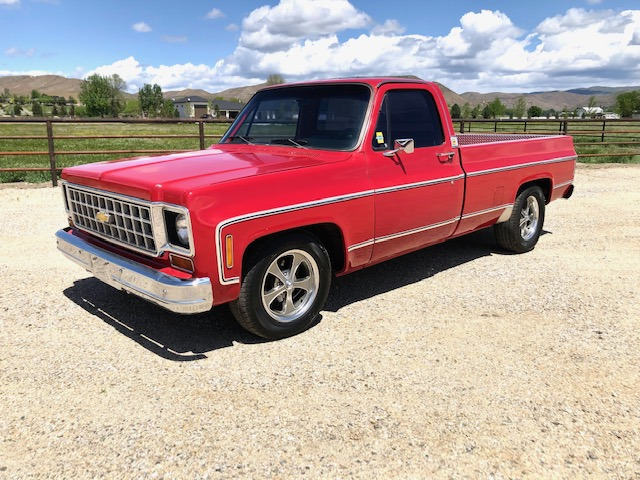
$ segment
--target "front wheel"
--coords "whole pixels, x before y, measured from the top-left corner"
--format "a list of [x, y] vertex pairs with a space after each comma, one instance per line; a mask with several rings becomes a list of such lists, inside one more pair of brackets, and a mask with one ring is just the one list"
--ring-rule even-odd
[[331, 281], [331, 265], [327, 251], [314, 237], [302, 233], [272, 240], [263, 247], [243, 279], [239, 298], [230, 304], [231, 310], [240, 325], [252, 333], [268, 339], [278, 339], [294, 335], [308, 328], [316, 319], [327, 298]]
[[526, 189], [519, 194], [515, 200], [512, 213], [510, 217], [506, 222], [495, 225], [494, 230], [497, 242], [503, 248], [518, 253], [522, 253], [527, 252], [533, 249], [538, 241], [543, 227], [545, 211], [545, 198], [542, 189], [537, 186], [533, 186]]

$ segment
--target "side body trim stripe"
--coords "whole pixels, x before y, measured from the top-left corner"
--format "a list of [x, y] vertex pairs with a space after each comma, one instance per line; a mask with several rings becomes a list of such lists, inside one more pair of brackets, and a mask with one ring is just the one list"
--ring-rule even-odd
[[567, 157], [561, 157], [542, 161], [530, 162], [526, 163], [490, 169], [483, 170], [472, 172], [467, 173], [468, 177], [480, 176], [481, 175], [496, 173], [507, 171], [534, 166], [573, 161], [577, 160], [577, 156], [571, 156]]
[[553, 189], [557, 189], [571, 184], [573, 183], [574, 179], [571, 179], [571, 180], [564, 182], [558, 184], [553, 187]]
[[[448, 182], [461, 180], [465, 178], [464, 173], [453, 176], [445, 177], [419, 182], [357, 192], [346, 194], [260, 211], [244, 214], [224, 220], [217, 225], [215, 233], [219, 281], [223, 286], [240, 283], [239, 277], [225, 278], [222, 255], [221, 233], [224, 228], [231, 225], [268, 216], [280, 214], [362, 198], [374, 195], [400, 191]], [[508, 204], [498, 207], [493, 207], [489, 209], [465, 215], [434, 224], [377, 238], [371, 239], [349, 246], [347, 250], [351, 251], [371, 245], [375, 242], [382, 242], [440, 227], [470, 217], [513, 206]], [[576, 160], [577, 156], [563, 157], [485, 170], [468, 173], [466, 177], [471, 177], [535, 166]], [[565, 184], [560, 184], [553, 188], [559, 188]]]

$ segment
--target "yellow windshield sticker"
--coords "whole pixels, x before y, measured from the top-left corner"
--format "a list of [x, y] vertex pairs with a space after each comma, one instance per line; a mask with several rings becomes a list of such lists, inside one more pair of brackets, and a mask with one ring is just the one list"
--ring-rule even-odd
[[376, 132], [376, 140], [378, 144], [383, 144], [385, 143], [384, 138], [384, 136], [382, 132]]

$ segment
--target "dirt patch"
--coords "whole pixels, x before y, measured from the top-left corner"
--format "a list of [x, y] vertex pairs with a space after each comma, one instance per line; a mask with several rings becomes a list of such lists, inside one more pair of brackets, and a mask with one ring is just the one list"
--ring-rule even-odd
[[67, 223], [59, 188], [3, 188], [0, 192], [0, 243], [5, 247], [0, 266], [0, 478], [372, 478], [640, 478], [640, 226], [640, 167], [577, 168], [575, 196], [549, 205], [544, 234], [533, 253], [508, 255], [497, 248], [489, 232], [482, 232], [415, 253], [336, 280], [321, 321], [302, 335], [276, 342], [264, 342], [242, 331], [223, 308], [193, 317], [176, 316], [103, 285], [56, 251], [53, 233]]

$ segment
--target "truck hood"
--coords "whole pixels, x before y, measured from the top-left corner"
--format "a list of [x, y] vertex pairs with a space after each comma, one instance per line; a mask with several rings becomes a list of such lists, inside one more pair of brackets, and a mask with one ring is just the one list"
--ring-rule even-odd
[[152, 201], [165, 201], [173, 203], [182, 203], [183, 196], [193, 189], [207, 185], [229, 181], [249, 176], [260, 175], [344, 160], [351, 156], [351, 152], [326, 152], [285, 147], [238, 145], [215, 146], [207, 150], [151, 157], [142, 157], [94, 163], [67, 168], [62, 171], [62, 178], [66, 181]]

